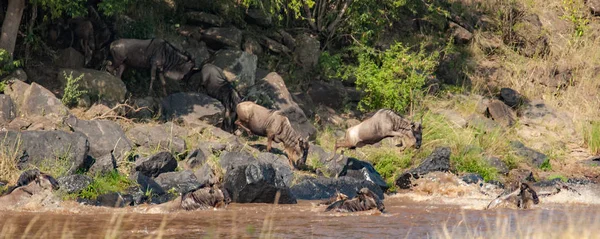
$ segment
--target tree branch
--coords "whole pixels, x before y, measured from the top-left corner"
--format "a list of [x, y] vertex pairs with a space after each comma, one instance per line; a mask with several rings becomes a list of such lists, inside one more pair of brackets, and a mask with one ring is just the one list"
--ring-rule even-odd
[[334, 31], [337, 26], [341, 21], [341, 20], [349, 5], [351, 4], [352, 0], [345, 0], [343, 6], [335, 20], [331, 23], [327, 29], [328, 32], [330, 32]]
[[318, 31], [318, 30], [315, 24], [315, 20], [312, 15], [309, 7], [305, 0], [302, 0], [303, 7], [306, 15], [307, 15], [306, 17], [308, 20], [309, 24], [312, 29], [313, 30]]

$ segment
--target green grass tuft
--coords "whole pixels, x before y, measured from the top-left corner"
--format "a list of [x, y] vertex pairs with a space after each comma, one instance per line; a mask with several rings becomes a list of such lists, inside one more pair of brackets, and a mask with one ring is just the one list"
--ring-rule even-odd
[[89, 199], [96, 199], [100, 195], [111, 192], [122, 192], [126, 189], [134, 184], [126, 175], [118, 173], [116, 170], [112, 172], [107, 174], [95, 176], [93, 182], [86, 188], [81, 191], [78, 196], [82, 198]]
[[592, 154], [596, 155], [600, 153], [600, 121], [593, 121], [588, 124], [584, 125], [583, 129], [584, 143], [587, 147], [591, 154]]

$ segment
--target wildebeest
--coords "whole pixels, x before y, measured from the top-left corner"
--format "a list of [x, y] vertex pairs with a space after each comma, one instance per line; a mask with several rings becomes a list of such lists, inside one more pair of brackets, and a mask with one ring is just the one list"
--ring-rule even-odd
[[319, 202], [318, 205], [330, 205], [335, 202], [337, 201], [346, 200], [348, 199], [348, 196], [342, 193], [338, 192], [336, 192], [334, 196], [324, 201]]
[[255, 134], [259, 136], [267, 137], [267, 151], [271, 151], [272, 140], [278, 143], [283, 143], [291, 168], [299, 166], [298, 158], [301, 154], [301, 163], [304, 164], [307, 157], [309, 148], [308, 137], [304, 138], [297, 132], [293, 128], [289, 120], [286, 116], [282, 115], [280, 111], [270, 110], [251, 101], [246, 101], [239, 103], [236, 107], [237, 118], [235, 124], [246, 130], [250, 134]]
[[356, 196], [352, 199], [342, 199], [335, 202], [328, 206], [324, 211], [348, 212], [365, 211], [377, 208], [380, 212], [384, 212], [385, 208], [383, 203], [376, 194], [367, 188], [363, 188], [358, 191]]
[[208, 95], [220, 101], [225, 108], [225, 117], [222, 125], [222, 129], [228, 132], [232, 133], [236, 130], [235, 125], [236, 115], [236, 106], [241, 102], [241, 98], [238, 92], [228, 80], [224, 74], [222, 69], [212, 64], [207, 63], [203, 65], [200, 73], [201, 77], [199, 84], [198, 90], [203, 89], [206, 93]]
[[515, 206], [520, 209], [526, 209], [530, 207], [531, 201], [534, 204], [539, 204], [540, 201], [537, 193], [530, 184], [522, 181], [519, 185], [518, 189], [515, 190], [509, 193], [504, 193], [500, 195], [495, 199], [490, 202], [486, 208], [487, 209], [491, 209], [496, 208], [502, 206]]
[[338, 149], [343, 147], [353, 149], [377, 143], [385, 138], [398, 136], [402, 138], [402, 150], [412, 146], [419, 150], [422, 142], [422, 127], [420, 122], [413, 122], [400, 116], [388, 109], [380, 109], [371, 117], [358, 124], [347, 129], [345, 136], [342, 140], [336, 140], [334, 148], [334, 156]]
[[120, 39], [115, 41], [110, 44], [110, 51], [113, 59], [112, 66], [117, 69], [116, 76], [121, 78], [126, 66], [137, 68], [151, 69], [151, 77], [148, 95], [152, 93], [152, 86], [155, 79], [157, 70], [163, 87], [163, 95], [167, 96], [166, 87], [166, 82], [164, 78], [166, 76], [175, 80], [181, 80], [191, 71], [195, 64], [194, 60], [187, 52], [179, 50], [168, 42], [162, 39], [152, 39], [143, 40], [135, 39]]
[[50, 175], [39, 171], [38, 169], [32, 169], [23, 172], [19, 177], [16, 185], [8, 188], [4, 195], [9, 194], [20, 187], [26, 186], [33, 182], [37, 183], [39, 185], [48, 185], [55, 190], [60, 188], [58, 181]]
[[226, 190], [215, 185], [209, 185], [207, 186], [202, 186], [195, 190], [182, 194], [181, 199], [181, 207], [185, 210], [192, 210], [201, 209], [201, 210], [213, 208], [220, 208], [225, 207], [232, 201], [228, 194]]

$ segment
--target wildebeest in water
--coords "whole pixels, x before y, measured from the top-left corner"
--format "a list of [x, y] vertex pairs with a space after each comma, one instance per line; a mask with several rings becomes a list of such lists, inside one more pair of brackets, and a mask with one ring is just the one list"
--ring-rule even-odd
[[113, 73], [118, 77], [121, 78], [126, 66], [137, 68], [150, 68], [151, 74], [150, 85], [148, 95], [152, 93], [152, 86], [155, 79], [157, 71], [162, 84], [163, 95], [167, 96], [165, 76], [175, 80], [182, 80], [191, 71], [195, 64], [194, 60], [187, 52], [179, 50], [168, 42], [162, 39], [153, 39], [144, 40], [134, 39], [120, 39], [115, 41], [110, 44], [110, 50], [113, 60], [112, 67], [117, 71]]
[[384, 204], [381, 200], [377, 195], [367, 188], [361, 188], [357, 193], [356, 197], [349, 199], [344, 195], [338, 200], [332, 203], [325, 210], [326, 212], [330, 211], [341, 212], [350, 212], [365, 211], [373, 209], [377, 209], [381, 212], [384, 212], [385, 208]]

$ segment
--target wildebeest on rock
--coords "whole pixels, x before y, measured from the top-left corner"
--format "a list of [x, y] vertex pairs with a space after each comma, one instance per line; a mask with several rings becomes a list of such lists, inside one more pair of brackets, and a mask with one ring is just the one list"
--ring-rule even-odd
[[179, 50], [168, 42], [162, 39], [153, 39], [144, 40], [134, 39], [120, 39], [115, 41], [110, 44], [110, 51], [113, 59], [112, 66], [117, 71], [114, 73], [117, 77], [121, 78], [126, 66], [137, 68], [150, 68], [151, 72], [151, 77], [148, 95], [152, 93], [152, 86], [155, 79], [157, 70], [163, 87], [163, 95], [167, 96], [165, 76], [175, 80], [181, 80], [191, 71], [195, 64], [194, 60], [189, 53]]
[[345, 136], [342, 140], [337, 140], [334, 147], [334, 156], [338, 148], [343, 147], [353, 149], [367, 145], [375, 144], [388, 137], [402, 137], [402, 150], [412, 146], [419, 150], [422, 142], [422, 127], [420, 122], [413, 122], [400, 116], [388, 109], [379, 109], [373, 116], [354, 126], [347, 129]]
[[278, 143], [283, 143], [285, 151], [288, 156], [289, 162], [292, 169], [299, 165], [298, 158], [301, 154], [301, 163], [304, 164], [307, 157], [309, 148], [308, 137], [304, 138], [297, 132], [293, 128], [288, 118], [279, 111], [274, 110], [270, 110], [251, 101], [245, 101], [237, 104], [236, 111], [238, 117], [235, 124], [246, 130], [250, 134], [255, 134], [259, 136], [267, 137], [267, 151], [271, 151], [272, 140]]
[[325, 209], [326, 212], [330, 211], [343, 212], [350, 212], [365, 211], [377, 208], [380, 212], [384, 212], [385, 208], [383, 203], [376, 194], [371, 191], [367, 188], [362, 188], [357, 192], [357, 196], [352, 199], [342, 198], [334, 202]]

